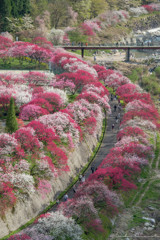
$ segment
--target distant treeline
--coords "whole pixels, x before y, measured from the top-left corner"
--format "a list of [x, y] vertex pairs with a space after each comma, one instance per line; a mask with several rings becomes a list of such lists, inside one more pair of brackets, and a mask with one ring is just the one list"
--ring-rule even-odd
[[22, 16], [27, 13], [30, 13], [30, 0], [0, 0], [0, 32], [6, 31], [7, 24], [6, 17], [20, 18]]

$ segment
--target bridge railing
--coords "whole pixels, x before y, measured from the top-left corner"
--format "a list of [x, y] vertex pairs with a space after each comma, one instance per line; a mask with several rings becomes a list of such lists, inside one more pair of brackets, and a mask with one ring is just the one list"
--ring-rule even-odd
[[160, 45], [160, 42], [159, 44], [151, 43], [147, 43], [144, 42], [140, 43], [130, 43], [126, 44], [124, 43], [120, 43], [116, 44], [118, 43], [113, 44], [113, 43], [100, 44], [94, 45], [96, 44], [86, 44], [88, 45], [83, 44], [79, 45], [81, 44], [70, 44], [56, 45], [53, 46], [57, 47], [124, 47], [122, 46], [127, 47], [132, 47], [141, 46], [139, 47], [144, 46], [156, 46]]

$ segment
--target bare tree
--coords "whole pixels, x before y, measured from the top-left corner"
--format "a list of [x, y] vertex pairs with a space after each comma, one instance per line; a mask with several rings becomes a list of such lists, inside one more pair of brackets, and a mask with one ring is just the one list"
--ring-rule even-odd
[[67, 26], [67, 25], [69, 18], [68, 10], [69, 4], [65, 1], [67, 0], [53, 0], [50, 4], [49, 2], [49, 6], [48, 10], [50, 11], [51, 15], [51, 25], [55, 28], [61, 27], [63, 26]]

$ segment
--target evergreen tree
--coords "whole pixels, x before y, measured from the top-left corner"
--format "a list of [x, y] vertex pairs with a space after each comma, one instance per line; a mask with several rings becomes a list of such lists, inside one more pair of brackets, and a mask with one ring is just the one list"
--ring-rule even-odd
[[11, 96], [10, 103], [7, 115], [6, 124], [6, 130], [8, 133], [12, 133], [16, 131], [18, 128], [18, 124], [16, 119], [15, 110], [14, 100]]
[[[22, 15], [30, 13], [30, 0], [23, 0], [23, 5]], [[22, 0], [21, 0], [21, 1], [22, 1]]]
[[[15, 3], [18, 1], [14, 0], [11, 0], [11, 7], [12, 5], [11, 15], [15, 18], [19, 17], [17, 4]], [[7, 17], [8, 17], [8, 16], [7, 15]]]
[[18, 12], [21, 17], [23, 14], [23, 1], [21, 0], [16, 0], [18, 8]]
[[11, 15], [12, 6], [11, 5], [11, 0], [0, 0], [0, 32], [2, 31], [6, 31], [7, 26], [7, 22], [5, 18], [8, 17], [12, 16]]
[[11, 13], [11, 7], [12, 9], [11, 4], [11, 0], [0, 0], [0, 15], [4, 17], [8, 16], [9, 17]]

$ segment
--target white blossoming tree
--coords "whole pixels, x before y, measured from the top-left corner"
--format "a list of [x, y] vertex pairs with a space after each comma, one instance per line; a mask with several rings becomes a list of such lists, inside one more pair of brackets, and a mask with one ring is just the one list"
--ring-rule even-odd
[[33, 237], [33, 232], [38, 234], [34, 234], [34, 235], [38, 235], [41, 234], [45, 236], [46, 235], [50, 235], [54, 238], [51, 239], [64, 240], [72, 239], [75, 240], [82, 240], [81, 235], [82, 237], [83, 232], [80, 226], [76, 224], [74, 220], [71, 218], [65, 217], [60, 211], [56, 211], [56, 212], [47, 214], [43, 215], [43, 217], [38, 219], [37, 223], [34, 225], [32, 229], [27, 231], [26, 234]]
[[54, 44], [52, 45], [62, 44], [63, 42], [63, 38], [65, 34], [65, 32], [63, 30], [57, 29], [52, 28], [49, 34], [48, 35], [48, 40], [52, 42]]

